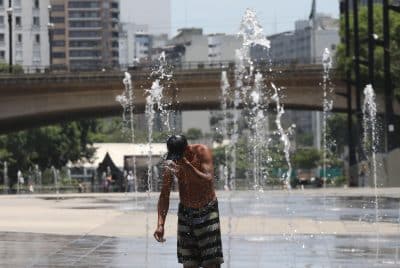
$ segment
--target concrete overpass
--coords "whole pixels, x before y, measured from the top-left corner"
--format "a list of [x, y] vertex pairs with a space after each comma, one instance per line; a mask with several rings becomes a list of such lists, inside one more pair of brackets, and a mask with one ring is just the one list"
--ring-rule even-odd
[[[121, 108], [114, 98], [123, 91], [123, 72], [99, 72], [97, 73], [61, 73], [0, 76], [0, 133], [3, 133], [68, 120], [91, 117], [101, 117], [121, 114]], [[298, 66], [283, 68], [275, 68], [273, 73], [265, 73], [267, 86], [272, 81], [283, 89], [282, 93], [283, 97], [282, 101], [287, 109], [321, 110], [322, 96], [322, 66], [316, 65]], [[175, 94], [176, 102], [175, 109], [186, 110], [220, 109], [220, 89], [221, 69], [176, 70], [171, 86], [167, 90], [167, 95], [171, 97]], [[149, 88], [151, 84], [148, 71], [131, 71], [135, 92], [137, 113], [143, 113], [145, 104], [144, 89]], [[345, 83], [333, 75], [332, 85], [335, 89], [334, 100], [334, 108], [337, 112], [346, 110]], [[227, 69], [231, 85], [234, 85], [234, 74], [232, 69]], [[378, 98], [378, 107], [383, 107], [383, 98]], [[400, 115], [400, 108], [396, 105], [396, 113]]]

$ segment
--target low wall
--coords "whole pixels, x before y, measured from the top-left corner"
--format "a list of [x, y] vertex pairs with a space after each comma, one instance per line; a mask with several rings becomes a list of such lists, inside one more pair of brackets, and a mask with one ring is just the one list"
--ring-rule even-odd
[[[400, 149], [396, 149], [388, 154], [377, 154], [377, 181], [378, 187], [400, 187]], [[367, 176], [365, 184], [373, 187], [374, 183], [373, 179], [371, 174], [371, 176]]]

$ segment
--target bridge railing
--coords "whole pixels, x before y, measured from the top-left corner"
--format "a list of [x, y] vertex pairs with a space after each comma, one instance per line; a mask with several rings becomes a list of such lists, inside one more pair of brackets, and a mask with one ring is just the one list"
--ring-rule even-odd
[[[14, 68], [14, 72], [10, 74], [4, 70], [3, 73], [0, 69], [0, 77], [23, 75], [51, 74], [58, 73], [56, 74], [69, 73], [90, 73], [134, 71], [150, 72], [158, 68], [158, 64], [153, 62], [151, 63], [142, 63], [134, 65], [104, 66], [100, 66], [92, 68], [74, 69], [69, 68], [67, 65], [59, 65], [49, 66], [35, 65], [29, 66], [25, 65]], [[208, 69], [212, 70], [219, 69], [221, 70], [234, 69], [235, 65], [235, 61], [192, 61], [190, 62], [174, 62], [169, 65], [173, 71], [194, 70], [203, 70]], [[259, 60], [253, 62], [256, 68], [277, 68], [282, 67], [296, 69], [296, 67], [306, 65], [294, 60], [284, 60], [272, 62], [265, 60]], [[315, 64], [316, 67], [319, 64]]]

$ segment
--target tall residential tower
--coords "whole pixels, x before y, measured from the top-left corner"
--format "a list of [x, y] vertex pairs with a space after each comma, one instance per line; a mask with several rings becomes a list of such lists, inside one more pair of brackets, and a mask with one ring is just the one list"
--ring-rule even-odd
[[54, 26], [51, 34], [52, 64], [53, 69], [66, 69], [71, 71], [84, 70], [95, 70], [110, 69], [118, 67], [118, 58], [119, 4], [119, 0], [51, 0], [51, 22]]

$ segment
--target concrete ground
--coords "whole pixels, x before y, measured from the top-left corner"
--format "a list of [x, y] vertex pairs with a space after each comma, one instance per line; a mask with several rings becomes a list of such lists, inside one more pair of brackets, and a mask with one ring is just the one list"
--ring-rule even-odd
[[[379, 189], [375, 199], [375, 191], [369, 188], [357, 189], [337, 189], [321, 190], [267, 191], [263, 193], [250, 191], [236, 192], [218, 192], [222, 229], [225, 267], [400, 267], [400, 189], [396, 188]], [[157, 218], [156, 209], [158, 194], [133, 193], [117, 194], [22, 195], [18, 196], [0, 196], [1, 209], [0, 226], [0, 267], [178, 267], [176, 257], [176, 216], [178, 197], [176, 193], [171, 194], [170, 212], [167, 217], [166, 228], [166, 243], [162, 244], [156, 243], [152, 237]], [[374, 207], [377, 200], [378, 210]]]

